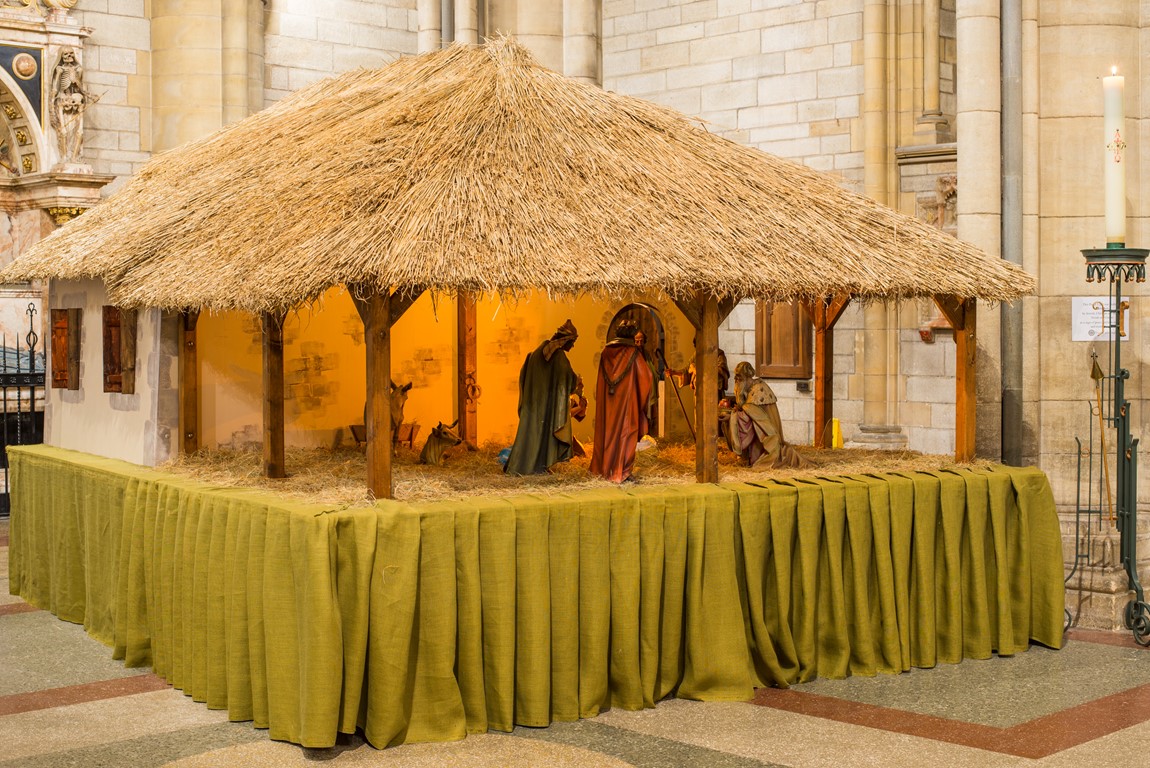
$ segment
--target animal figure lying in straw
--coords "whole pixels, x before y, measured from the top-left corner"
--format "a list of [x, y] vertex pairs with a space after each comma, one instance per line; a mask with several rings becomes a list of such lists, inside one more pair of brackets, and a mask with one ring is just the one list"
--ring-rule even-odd
[[[405, 442], [410, 448], [419, 429], [418, 423], [404, 423], [404, 407], [407, 400], [409, 391], [413, 387], [413, 382], [408, 382], [402, 386], [390, 381], [389, 402], [392, 441], [393, 449], [399, 444]], [[349, 429], [358, 447], [363, 447], [367, 440], [366, 424], [367, 418], [367, 405], [365, 402], [364, 411], [364, 423], [349, 425]]]
[[440, 421], [437, 426], [433, 428], [420, 454], [419, 463], [424, 464], [442, 466], [447, 449], [460, 444], [462, 440], [457, 431], [458, 419], [449, 426]]

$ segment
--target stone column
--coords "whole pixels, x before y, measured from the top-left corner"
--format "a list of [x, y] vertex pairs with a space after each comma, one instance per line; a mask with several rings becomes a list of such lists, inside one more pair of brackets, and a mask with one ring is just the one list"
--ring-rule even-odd
[[[962, 193], [957, 197], [957, 218], [958, 236], [996, 257], [1001, 255], [1001, 110], [1000, 21], [998, 0], [960, 0], [956, 10], [958, 104], [956, 121], [958, 149], [957, 166]], [[978, 367], [977, 455], [984, 458], [998, 459], [1001, 449], [1001, 373], [999, 344], [1000, 324], [997, 312], [980, 312], [977, 355]]]
[[564, 0], [563, 9], [563, 33], [564, 75], [597, 85], [601, 84], [599, 41], [600, 9], [599, 0]]
[[922, 31], [923, 35], [922, 54], [922, 111], [917, 120], [918, 132], [927, 134], [931, 143], [937, 143], [940, 139], [939, 135], [946, 127], [946, 120], [941, 111], [940, 94], [940, 0], [922, 0]]
[[[1036, 276], [1039, 272], [1039, 218], [1038, 214], [1040, 173], [1039, 132], [1039, 49], [1038, 0], [1024, 0], [1023, 7], [1023, 163], [1022, 186], [1023, 268]], [[1023, 343], [1023, 423], [1038, 424], [1040, 398], [1039, 351], [1035, 345]], [[1038, 462], [1037, 434], [1029, 429], [1023, 437], [1023, 464], [1032, 465]], [[1026, 300], [1023, 304], [1023, 328], [1038, 329], [1038, 301]]]
[[517, 4], [516, 25], [513, 31], [521, 43], [525, 45], [538, 59], [544, 66], [559, 72], [564, 72], [564, 0], [533, 0], [527, 3], [522, 0]]
[[224, 75], [223, 56], [223, 16], [219, 2], [190, 2], [186, 0], [152, 0], [151, 29], [152, 35], [153, 97], [153, 149], [163, 151], [204, 136], [221, 127], [224, 122], [224, 96], [221, 84]]
[[222, 121], [225, 125], [238, 120], [264, 108], [264, 34], [263, 7], [260, 0], [241, 0], [237, 2], [226, 2], [222, 4], [222, 48], [221, 52], [223, 105]]
[[[863, 98], [864, 170], [864, 190], [868, 196], [884, 204], [890, 204], [893, 148], [888, 126], [891, 119], [889, 91], [892, 81], [888, 51], [891, 35], [890, 25], [892, 18], [887, 0], [868, 0], [864, 6], [863, 27], [864, 89]], [[863, 421], [851, 442], [871, 447], [903, 448], [907, 444], [892, 408], [898, 393], [898, 358], [898, 333], [897, 308], [873, 303], [864, 309], [863, 347], [861, 365], [863, 384]]]
[[440, 49], [442, 42], [442, 13], [441, 0], [418, 0], [417, 12], [418, 16], [417, 49], [420, 54]]
[[481, 37], [479, 25], [478, 0], [454, 0], [454, 38], [456, 42], [475, 44], [479, 42]]

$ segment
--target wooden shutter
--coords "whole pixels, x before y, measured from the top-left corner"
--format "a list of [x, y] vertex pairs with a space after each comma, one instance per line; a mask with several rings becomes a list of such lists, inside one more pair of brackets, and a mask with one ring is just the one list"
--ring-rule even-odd
[[120, 391], [124, 394], [131, 394], [135, 393], [137, 321], [138, 314], [136, 309], [130, 310], [120, 310], [120, 352], [121, 374], [121, 387]]
[[52, 386], [55, 388], [79, 390], [80, 376], [80, 343], [82, 324], [82, 309], [51, 309], [51, 360]]
[[51, 365], [52, 387], [62, 389], [69, 388], [68, 346], [69, 336], [69, 314], [67, 309], [51, 309]]
[[120, 392], [122, 383], [121, 372], [121, 314], [118, 308], [110, 306], [103, 306], [103, 391], [108, 392]]
[[757, 375], [766, 378], [808, 379], [812, 377], [812, 322], [799, 302], [776, 303], [756, 301], [756, 351]]

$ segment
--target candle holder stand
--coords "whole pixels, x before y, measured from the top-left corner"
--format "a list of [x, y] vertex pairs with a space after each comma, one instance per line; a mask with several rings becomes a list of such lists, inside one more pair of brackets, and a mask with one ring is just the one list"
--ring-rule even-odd
[[[1120, 560], [1128, 579], [1133, 598], [1127, 604], [1124, 616], [1126, 625], [1133, 633], [1135, 641], [1144, 646], [1150, 645], [1150, 611], [1137, 570], [1137, 450], [1139, 440], [1131, 435], [1130, 426], [1131, 414], [1130, 404], [1125, 397], [1125, 384], [1131, 373], [1122, 367], [1121, 354], [1122, 339], [1126, 334], [1124, 311], [1129, 308], [1129, 302], [1122, 299], [1122, 285], [1129, 282], [1144, 282], [1146, 278], [1146, 260], [1150, 249], [1112, 248], [1082, 250], [1086, 262], [1086, 282], [1107, 282], [1109, 286], [1109, 304], [1102, 307], [1103, 331], [1109, 333], [1109, 359], [1105, 371], [1096, 366], [1094, 376], [1108, 396], [1098, 395], [1099, 423], [1115, 429], [1115, 490], [1114, 499], [1115, 521], [1120, 541]], [[1103, 449], [1099, 453], [1100, 470], [1097, 477], [1105, 483], [1109, 494], [1108, 457]], [[1100, 445], [1107, 445], [1103, 434]]]

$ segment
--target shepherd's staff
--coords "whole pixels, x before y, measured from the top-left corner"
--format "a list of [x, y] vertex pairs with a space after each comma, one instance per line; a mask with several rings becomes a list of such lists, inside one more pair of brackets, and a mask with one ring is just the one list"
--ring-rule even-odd
[[1105, 431], [1102, 407], [1102, 401], [1101, 384], [1104, 374], [1097, 362], [1097, 353], [1092, 351], [1092, 368], [1090, 376], [1095, 381], [1097, 407], [1100, 435], [1100, 447], [1103, 470], [1108, 503], [1109, 522], [1114, 523], [1114, 514], [1107, 457], [1105, 445]]
[[693, 425], [682, 400], [678, 385], [675, 381], [674, 374], [674, 369], [671, 368], [660, 348], [656, 347], [655, 351], [662, 363], [665, 369], [671, 373], [670, 378], [679, 404], [692, 436], [692, 441], [697, 441], [697, 439]]

